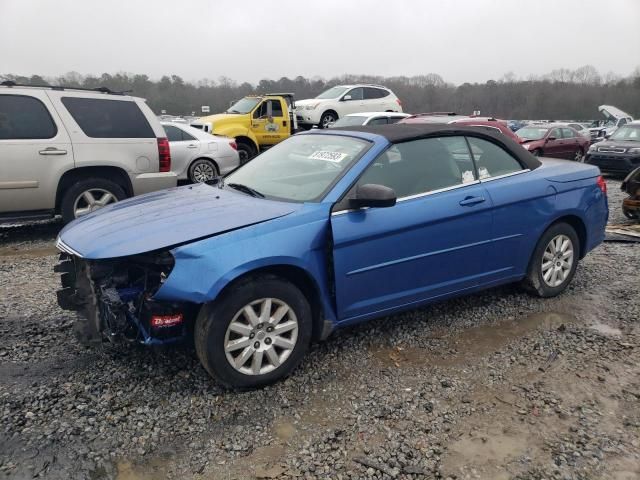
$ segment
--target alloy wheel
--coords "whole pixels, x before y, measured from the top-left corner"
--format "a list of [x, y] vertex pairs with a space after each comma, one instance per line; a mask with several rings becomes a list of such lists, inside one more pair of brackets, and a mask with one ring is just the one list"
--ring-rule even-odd
[[297, 343], [299, 326], [295, 313], [289, 305], [281, 300], [274, 298], [264, 298], [250, 302], [238, 311], [227, 328], [224, 341], [224, 350], [228, 362], [237, 371], [246, 375], [262, 375], [273, 371], [285, 362], [293, 351]]
[[200, 183], [212, 180], [216, 174], [214, 167], [210, 163], [206, 162], [199, 162], [194, 166], [192, 175], [195, 182]]
[[584, 159], [584, 155], [582, 151], [583, 150], [577, 150], [574, 156], [574, 161], [578, 162], [582, 162]]
[[334, 116], [330, 114], [327, 114], [323, 116], [322, 121], [322, 128], [328, 128], [334, 124], [336, 120]]
[[563, 284], [570, 274], [574, 260], [574, 250], [572, 241], [568, 236], [561, 234], [551, 239], [544, 251], [541, 267], [543, 280], [549, 287], [557, 287]]
[[74, 202], [74, 209], [73, 209], [75, 218], [79, 218], [103, 207], [109, 204], [117, 202], [117, 197], [112, 193], [107, 190], [99, 188], [94, 188], [85, 191], [78, 196]]

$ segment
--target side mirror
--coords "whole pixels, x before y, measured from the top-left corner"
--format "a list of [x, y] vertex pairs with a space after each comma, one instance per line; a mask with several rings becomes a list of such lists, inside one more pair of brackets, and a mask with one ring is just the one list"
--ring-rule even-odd
[[342, 101], [347, 101], [352, 100], [352, 96], [350, 95], [345, 95], [342, 99]]
[[549, 136], [547, 139], [547, 141], [552, 141], [556, 140], [556, 137], [554, 136]]
[[351, 199], [349, 203], [351, 208], [376, 207], [381, 208], [394, 206], [396, 203], [396, 195], [393, 189], [383, 185], [375, 184], [364, 184], [356, 188], [356, 197]]

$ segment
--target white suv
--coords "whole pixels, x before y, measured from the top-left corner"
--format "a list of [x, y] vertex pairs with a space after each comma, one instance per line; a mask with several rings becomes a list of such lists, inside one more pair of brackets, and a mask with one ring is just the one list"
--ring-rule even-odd
[[364, 112], [402, 112], [402, 106], [400, 101], [390, 89], [380, 85], [358, 84], [356, 85], [340, 85], [330, 88], [313, 99], [308, 99], [296, 101], [296, 114], [297, 122], [300, 126], [309, 127], [316, 125], [323, 129], [330, 126], [338, 119], [348, 114]]
[[24, 86], [8, 81], [0, 84], [0, 222], [48, 218], [60, 213], [65, 223], [111, 203], [135, 195], [175, 186], [178, 177], [172, 172], [169, 144], [164, 131], [158, 120], [143, 99], [110, 92], [107, 88], [98, 91], [52, 86]]

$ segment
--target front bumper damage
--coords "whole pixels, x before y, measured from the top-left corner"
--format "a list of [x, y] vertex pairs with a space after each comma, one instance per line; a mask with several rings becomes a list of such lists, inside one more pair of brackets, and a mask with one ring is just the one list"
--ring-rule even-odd
[[162, 345], [182, 341], [190, 335], [192, 322], [197, 310], [195, 305], [187, 303], [171, 303], [155, 301], [153, 297], [173, 268], [174, 260], [169, 252], [165, 251], [104, 260], [88, 260], [66, 251], [60, 254], [60, 261], [54, 270], [60, 274], [62, 288], [57, 292], [58, 302], [61, 308], [78, 312], [78, 319], [75, 326], [75, 334], [84, 345], [94, 345], [106, 340], [111, 342], [124, 341], [140, 343], [146, 345]]

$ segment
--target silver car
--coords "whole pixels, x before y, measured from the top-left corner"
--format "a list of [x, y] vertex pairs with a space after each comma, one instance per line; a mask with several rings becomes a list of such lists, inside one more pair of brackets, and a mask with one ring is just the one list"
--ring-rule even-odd
[[216, 177], [228, 173], [240, 165], [236, 142], [233, 138], [211, 134], [190, 126], [184, 123], [170, 122], [161, 122], [169, 140], [172, 162], [172, 169], [177, 175], [179, 180], [188, 180], [194, 183], [199, 183], [211, 180]]

